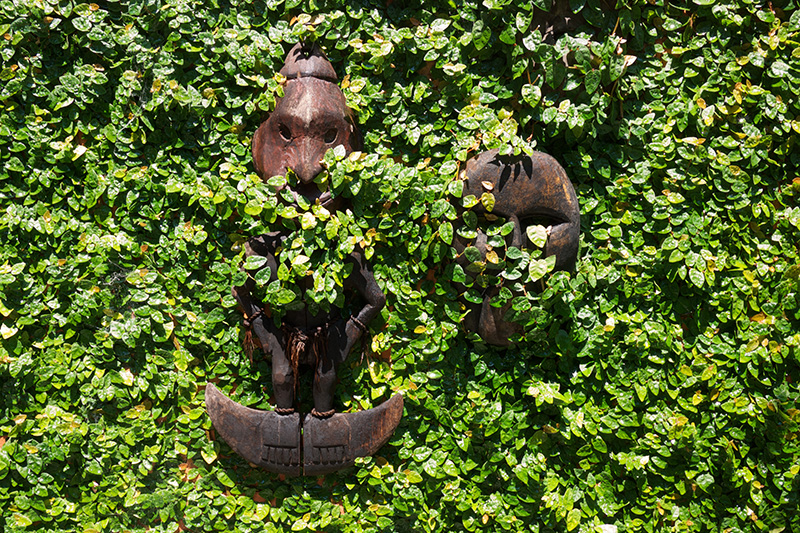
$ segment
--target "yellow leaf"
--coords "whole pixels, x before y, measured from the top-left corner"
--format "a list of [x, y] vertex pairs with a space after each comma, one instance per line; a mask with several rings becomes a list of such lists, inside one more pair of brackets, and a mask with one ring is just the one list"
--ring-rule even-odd
[[414, 329], [414, 333], [417, 334], [421, 334], [426, 333], [427, 329], [426, 326], [422, 325], [419, 325]]
[[[481, 196], [480, 200], [487, 212], [491, 213], [493, 211], [495, 204], [495, 198], [493, 194], [489, 192], [484, 192]], [[489, 218], [487, 215], [487, 221]]]
[[27, 527], [33, 523], [28, 517], [19, 513], [14, 513], [13, 516], [16, 525], [20, 527]]
[[0, 335], [4, 339], [8, 339], [17, 333], [18, 328], [14, 327], [8, 327], [4, 322], [0, 327]]
[[497, 253], [493, 250], [489, 250], [486, 255], [486, 260], [490, 262], [490, 263], [497, 264], [499, 263], [499, 258]]
[[687, 137], [679, 140], [683, 141], [682, 142], [696, 146], [702, 145], [705, 141], [705, 138], [689, 137]]
[[688, 419], [686, 416], [680, 415], [681, 416], [674, 417], [670, 420], [672, 421], [674, 426], [679, 426], [677, 427], [684, 426], [687, 422], [688, 424]]
[[742, 87], [741, 83], [736, 83], [733, 90], [733, 95], [736, 102], [741, 105], [742, 101]]
[[133, 385], [134, 377], [132, 373], [129, 369], [125, 368], [120, 372], [120, 375], [125, 385], [129, 386]]
[[217, 458], [217, 453], [213, 448], [207, 452], [204, 448], [201, 448], [201, 455], [207, 464], [212, 464]]
[[693, 396], [692, 401], [692, 405], [696, 406], [702, 402], [704, 397], [702, 393], [700, 391], [696, 391]]
[[73, 162], [74, 161], [80, 157], [87, 151], [87, 147], [83, 145], [77, 145], [73, 150], [74, 154], [72, 158]]
[[566, 519], [567, 527], [567, 531], [572, 531], [579, 525], [581, 516], [580, 509], [574, 508], [569, 511]]
[[317, 225], [317, 220], [313, 213], [309, 212], [305, 212], [301, 218], [301, 227], [305, 230], [312, 229]]
[[757, 349], [759, 343], [758, 339], [751, 339], [746, 346], [745, 352], [748, 353], [753, 351]]
[[768, 37], [768, 44], [771, 50], [775, 50], [778, 46], [780, 42], [780, 37], [776, 34], [778, 33], [774, 33]]

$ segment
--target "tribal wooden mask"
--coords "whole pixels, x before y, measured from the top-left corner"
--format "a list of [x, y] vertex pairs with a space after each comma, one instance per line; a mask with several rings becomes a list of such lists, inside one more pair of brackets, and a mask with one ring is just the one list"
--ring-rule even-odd
[[285, 175], [287, 168], [292, 168], [299, 182], [288, 185], [296, 193], [301, 194], [312, 202], [318, 198], [323, 204], [331, 196], [326, 193], [328, 185], [315, 183], [315, 179], [323, 170], [321, 162], [327, 150], [342, 144], [348, 153], [361, 148], [361, 139], [341, 91], [336, 83], [337, 78], [333, 68], [317, 45], [308, 47], [298, 44], [290, 51], [281, 73], [287, 77], [283, 96], [277, 103], [274, 111], [255, 133], [252, 143], [253, 159], [257, 173], [265, 180], [278, 175]]

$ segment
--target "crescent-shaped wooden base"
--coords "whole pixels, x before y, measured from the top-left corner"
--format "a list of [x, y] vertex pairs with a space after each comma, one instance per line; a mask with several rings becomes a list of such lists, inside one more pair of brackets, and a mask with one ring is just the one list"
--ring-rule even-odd
[[206, 401], [207, 411], [217, 432], [234, 451], [249, 462], [271, 472], [292, 476], [325, 474], [352, 466], [356, 458], [373, 455], [388, 441], [399, 423], [403, 410], [403, 398], [401, 394], [396, 394], [379, 406], [368, 410], [350, 413], [337, 413], [330, 417], [321, 419], [307, 414], [302, 423], [298, 414], [282, 415], [275, 412], [252, 409], [238, 404], [226, 396], [212, 384], [206, 386]]

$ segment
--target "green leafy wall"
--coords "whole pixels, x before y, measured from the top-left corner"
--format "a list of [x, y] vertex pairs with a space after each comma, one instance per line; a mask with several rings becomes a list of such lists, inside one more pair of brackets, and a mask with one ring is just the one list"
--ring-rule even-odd
[[[529, 3], [500, 0], [439, 2], [272, 0], [251, 2], [0, 0], [0, 336], [0, 529], [7, 531], [604, 531], [798, 531], [800, 304], [798, 133], [800, 129], [800, 16], [791, 2], [629, 0], [614, 4], [572, 0], [574, 26], [564, 35], [533, 29], [546, 18]], [[357, 196], [341, 231], [320, 232], [317, 214], [283, 229], [318, 254], [327, 240], [368, 249], [389, 304], [372, 327], [374, 356], [354, 356], [342, 372], [336, 400], [344, 411], [371, 407], [402, 391], [406, 413], [394, 436], [377, 456], [332, 476], [288, 480], [251, 468], [215, 435], [204, 409], [204, 385], [211, 381], [241, 404], [267, 409], [271, 390], [269, 360], [256, 355], [252, 365], [241, 349], [241, 317], [229, 292], [242, 262], [241, 244], [246, 237], [279, 226], [283, 210], [270, 186], [259, 183], [250, 160], [249, 140], [280, 91], [279, 70], [288, 47], [303, 37], [319, 39], [329, 55], [365, 135], [365, 158], [329, 162], [340, 194]], [[466, 157], [498, 145], [514, 151], [535, 147], [561, 160], [577, 189], [582, 213], [582, 245], [576, 273], [548, 274], [525, 294], [503, 290], [497, 304], [509, 299], [528, 332], [516, 348], [488, 347], [463, 331], [450, 239], [463, 224], [455, 207], [469, 202], [455, 180]], [[522, 269], [516, 283], [541, 276], [536, 249], [499, 257], [486, 276]]]

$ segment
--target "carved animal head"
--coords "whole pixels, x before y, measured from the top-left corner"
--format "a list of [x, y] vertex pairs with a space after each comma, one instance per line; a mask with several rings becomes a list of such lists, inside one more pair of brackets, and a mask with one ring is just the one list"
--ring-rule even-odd
[[253, 137], [252, 148], [256, 172], [265, 180], [273, 176], [286, 174], [287, 169], [292, 169], [299, 181], [289, 186], [295, 194], [300, 194], [313, 203], [317, 198], [323, 204], [328, 202], [331, 197], [326, 184], [317, 184], [314, 180], [323, 170], [321, 162], [327, 150], [342, 144], [348, 153], [361, 148], [361, 139], [341, 91], [335, 83], [336, 75], [332, 66], [317, 45], [308, 48], [299, 43], [290, 52], [281, 73], [287, 77], [283, 97], [277, 103], [275, 109], [269, 117], [258, 129]]
[[[555, 270], [573, 270], [576, 264], [580, 232], [580, 218], [579, 205], [574, 188], [562, 166], [553, 157], [536, 151], [530, 156], [500, 156], [497, 149], [481, 153], [467, 162], [465, 171], [467, 178], [464, 185], [464, 194], [472, 194], [479, 197], [487, 190], [487, 183], [495, 199], [492, 214], [501, 216], [514, 222], [511, 246], [523, 247], [526, 228], [532, 224], [540, 224], [549, 228], [549, 236], [544, 251], [545, 256], [556, 255]], [[476, 245], [484, 255], [487, 251], [485, 247], [485, 234], [481, 243], [481, 234]], [[472, 209], [479, 216], [487, 212], [481, 203]]]
[[[552, 157], [535, 151], [531, 156], [508, 157], [500, 156], [497, 149], [479, 154], [467, 162], [465, 171], [464, 194], [472, 194], [478, 197], [490, 190], [496, 200], [492, 213], [511, 221], [514, 225], [510, 245], [518, 248], [524, 245], [526, 226], [533, 224], [546, 225], [549, 234], [543, 255], [556, 257], [555, 270], [573, 270], [577, 259], [580, 231], [579, 204], [573, 187], [563, 168]], [[484, 302], [480, 304], [466, 303], [471, 312], [464, 321], [467, 329], [478, 333], [486, 343], [502, 346], [510, 346], [510, 336], [523, 331], [520, 325], [504, 319], [512, 303], [498, 308], [490, 306], [490, 299], [500, 291], [497, 287], [489, 287], [484, 290]], [[454, 245], [459, 254], [458, 262], [468, 271], [469, 262], [463, 254], [466, 246], [471, 244], [479, 250], [484, 259], [491, 248], [488, 244], [488, 237], [479, 227], [475, 243], [468, 243], [460, 237], [454, 238]], [[478, 216], [485, 215], [486, 210], [481, 203], [472, 209]]]

